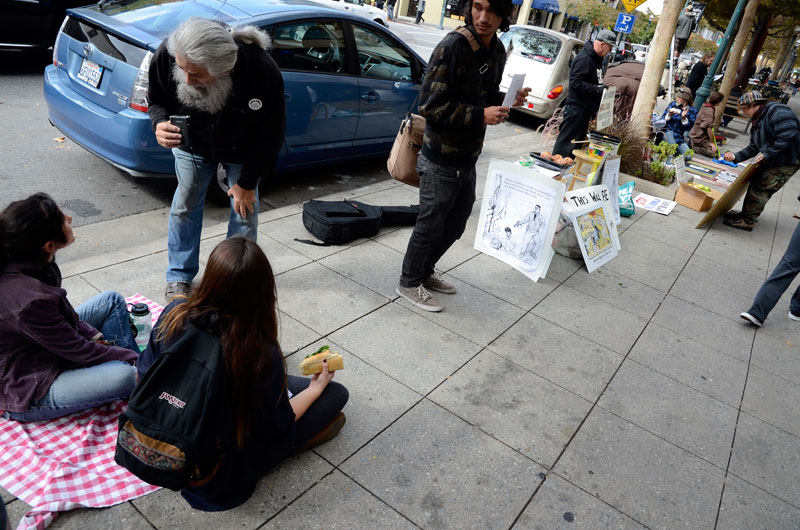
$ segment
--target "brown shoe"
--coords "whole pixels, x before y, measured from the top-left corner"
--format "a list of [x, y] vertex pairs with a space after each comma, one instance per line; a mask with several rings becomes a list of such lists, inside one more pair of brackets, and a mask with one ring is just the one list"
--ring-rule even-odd
[[734, 219], [739, 218], [742, 214], [742, 212], [738, 210], [732, 210], [730, 211], [725, 213], [721, 216], [725, 219]]
[[312, 438], [302, 447], [296, 453], [302, 452], [327, 442], [334, 438], [340, 431], [346, 422], [346, 418], [343, 412], [339, 412], [333, 421]]
[[724, 219], [723, 224], [731, 227], [749, 232], [753, 230], [754, 225], [753, 223], [740, 218], [735, 219]]

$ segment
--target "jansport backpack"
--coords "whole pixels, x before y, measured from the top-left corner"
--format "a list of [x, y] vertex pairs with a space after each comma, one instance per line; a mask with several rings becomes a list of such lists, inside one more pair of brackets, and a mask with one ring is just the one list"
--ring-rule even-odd
[[[401, 225], [414, 225], [419, 211], [419, 206], [375, 206], [354, 200], [332, 201], [320, 201], [312, 200], [303, 204], [303, 210], [302, 217], [305, 228], [312, 234], [323, 242], [322, 246], [342, 244], [361, 238], [370, 237], [378, 233], [382, 225], [386, 224]], [[319, 245], [313, 241], [296, 239], [300, 242]]]
[[207, 477], [214, 472], [222, 457], [223, 448], [219, 440], [230, 426], [225, 406], [227, 393], [225, 386], [225, 370], [220, 338], [189, 323], [184, 334], [167, 346], [144, 375], [131, 395], [127, 411], [120, 416], [115, 461], [146, 482], [178, 491], [189, 485], [189, 481]]

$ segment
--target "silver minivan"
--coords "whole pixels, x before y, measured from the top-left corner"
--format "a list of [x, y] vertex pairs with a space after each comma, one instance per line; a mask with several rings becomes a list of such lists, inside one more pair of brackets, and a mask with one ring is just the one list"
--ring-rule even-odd
[[500, 86], [501, 92], [506, 92], [512, 75], [522, 73], [526, 74], [524, 85], [532, 89], [524, 105], [513, 109], [544, 119], [548, 119], [566, 98], [569, 82], [569, 72], [572, 61], [583, 48], [585, 42], [556, 31], [538, 27], [523, 25], [512, 25], [509, 31], [501, 34], [500, 38], [509, 53]]

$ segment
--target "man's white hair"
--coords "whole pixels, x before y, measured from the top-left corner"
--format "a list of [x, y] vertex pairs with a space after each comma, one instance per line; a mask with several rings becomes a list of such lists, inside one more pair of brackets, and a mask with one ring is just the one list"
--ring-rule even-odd
[[196, 17], [191, 17], [170, 34], [166, 43], [167, 50], [172, 56], [179, 55], [188, 62], [206, 68], [211, 75], [216, 77], [231, 71], [234, 67], [237, 59], [238, 43], [249, 44], [254, 44], [267, 51], [271, 44], [269, 36], [263, 31], [253, 26], [246, 26], [234, 28], [217, 21]]

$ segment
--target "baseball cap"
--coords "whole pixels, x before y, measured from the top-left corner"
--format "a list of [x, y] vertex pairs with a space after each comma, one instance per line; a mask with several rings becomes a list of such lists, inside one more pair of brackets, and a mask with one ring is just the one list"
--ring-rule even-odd
[[693, 95], [690, 89], [686, 87], [681, 87], [675, 90], [675, 97], [680, 97], [691, 103], [693, 99]]
[[616, 37], [615, 33], [609, 30], [606, 29], [599, 31], [595, 39], [597, 41], [608, 44], [612, 46], [616, 45]]
[[751, 105], [766, 101], [766, 98], [758, 91], [748, 91], [741, 95], [738, 101], [740, 105]]

